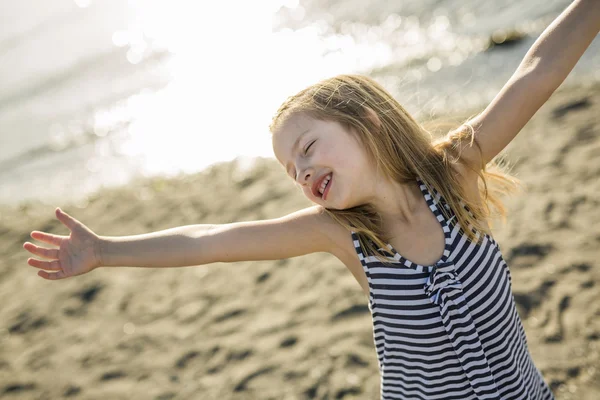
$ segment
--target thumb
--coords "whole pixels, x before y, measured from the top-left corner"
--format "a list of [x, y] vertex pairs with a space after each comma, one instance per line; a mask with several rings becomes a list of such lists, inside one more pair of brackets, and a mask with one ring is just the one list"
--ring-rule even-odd
[[74, 229], [76, 225], [76, 221], [69, 215], [64, 212], [58, 207], [57, 207], [55, 211], [57, 218], [65, 225], [71, 230], [73, 230]]

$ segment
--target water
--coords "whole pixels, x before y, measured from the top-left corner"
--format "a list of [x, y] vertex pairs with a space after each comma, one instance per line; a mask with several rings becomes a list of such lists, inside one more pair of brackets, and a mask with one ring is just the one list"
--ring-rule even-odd
[[[240, 157], [248, 166], [254, 156], [273, 157], [268, 125], [279, 104], [292, 93], [320, 79], [340, 73], [367, 73], [377, 78], [415, 117], [485, 105], [496, 95], [539, 34], [569, 4], [569, 0], [489, 1], [416, 0], [397, 2], [378, 0], [314, 1], [222, 2], [91, 0], [46, 0], [43, 9], [36, 0], [0, 1], [0, 203], [14, 204], [31, 199], [57, 206], [63, 201], [77, 201], [103, 186], [124, 185], [139, 176], [171, 176], [199, 171], [214, 163]], [[566, 81], [600, 80], [600, 45], [596, 39]], [[504, 28], [521, 30], [527, 37], [514, 45], [484, 51], [490, 34]]]

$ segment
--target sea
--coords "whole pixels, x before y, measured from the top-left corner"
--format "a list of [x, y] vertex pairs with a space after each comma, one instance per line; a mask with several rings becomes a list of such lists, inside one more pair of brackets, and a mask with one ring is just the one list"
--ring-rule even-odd
[[[256, 157], [273, 157], [268, 124], [284, 98], [321, 79], [341, 73], [369, 74], [379, 81], [418, 119], [488, 105], [509, 78], [537, 37], [572, 2], [565, 0], [269, 0], [254, 2], [242, 0], [219, 1], [189, 0], [0, 0], [0, 204], [20, 205], [35, 201], [57, 207], [65, 203], [85, 204], [87, 196], [103, 188], [128, 185], [138, 177], [174, 177], [197, 173], [217, 163], [235, 160], [241, 169], [251, 168]], [[600, 81], [600, 39], [595, 40], [563, 84]]]

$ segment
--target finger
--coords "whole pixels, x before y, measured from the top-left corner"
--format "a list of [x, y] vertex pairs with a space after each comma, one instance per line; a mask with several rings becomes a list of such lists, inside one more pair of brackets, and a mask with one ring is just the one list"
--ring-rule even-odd
[[71, 230], [72, 230], [76, 227], [77, 223], [77, 221], [72, 217], [57, 207], [55, 211], [56, 215], [59, 220]]
[[38, 231], [32, 231], [30, 235], [32, 238], [41, 241], [46, 242], [46, 243], [55, 245], [60, 246], [61, 242], [69, 237], [65, 236], [59, 235], [56, 235]]
[[52, 259], [59, 259], [58, 255], [59, 251], [58, 249], [49, 249], [37, 246], [31, 243], [27, 242], [23, 245], [25, 249], [34, 254], [45, 258]]
[[33, 258], [28, 258], [27, 263], [31, 266], [42, 269], [47, 270], [53, 271], [57, 271], [61, 270], [61, 266], [59, 260], [47, 261], [38, 260]]
[[49, 273], [45, 271], [41, 270], [42, 271], [38, 271], [38, 276], [39, 276], [47, 280], [58, 280], [63, 279], [68, 277], [63, 271], [59, 271], [55, 273]]

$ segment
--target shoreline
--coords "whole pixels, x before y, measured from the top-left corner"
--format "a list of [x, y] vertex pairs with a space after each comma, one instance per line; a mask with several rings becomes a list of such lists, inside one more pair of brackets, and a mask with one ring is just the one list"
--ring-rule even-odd
[[[136, 188], [153, 185], [159, 182], [167, 180], [183, 180], [207, 173], [212, 169], [228, 164], [238, 164], [239, 168], [238, 174], [243, 174], [247, 168], [239, 164], [249, 164], [260, 163], [266, 160], [277, 161], [272, 157], [254, 157], [242, 156], [242, 162], [239, 157], [231, 161], [221, 161], [208, 166], [202, 170], [189, 174], [181, 173], [176, 176], [157, 175], [146, 177], [136, 177], [124, 184], [111, 186], [103, 186], [96, 190], [87, 194], [83, 194], [78, 200], [72, 202], [59, 200], [50, 202], [44, 202], [39, 199], [26, 199], [14, 202], [0, 202], [0, 209], [9, 212], [13, 212], [23, 208], [48, 207], [58, 203], [76, 207], [78, 204], [84, 206], [89, 203], [90, 199], [101, 196], [103, 192], [131, 186]], [[484, 110], [486, 103], [476, 107], [466, 108], [459, 112], [439, 113], [429, 119], [416, 118], [421, 123], [435, 135], [441, 134], [444, 128], [456, 127], [460, 123]], [[563, 85], [552, 95], [551, 99], [556, 96], [569, 96], [572, 92], [600, 90], [600, 81], [577, 81], [567, 85]], [[442, 124], [442, 128], [438, 128], [437, 124]], [[528, 129], [526, 124], [523, 130]]]

